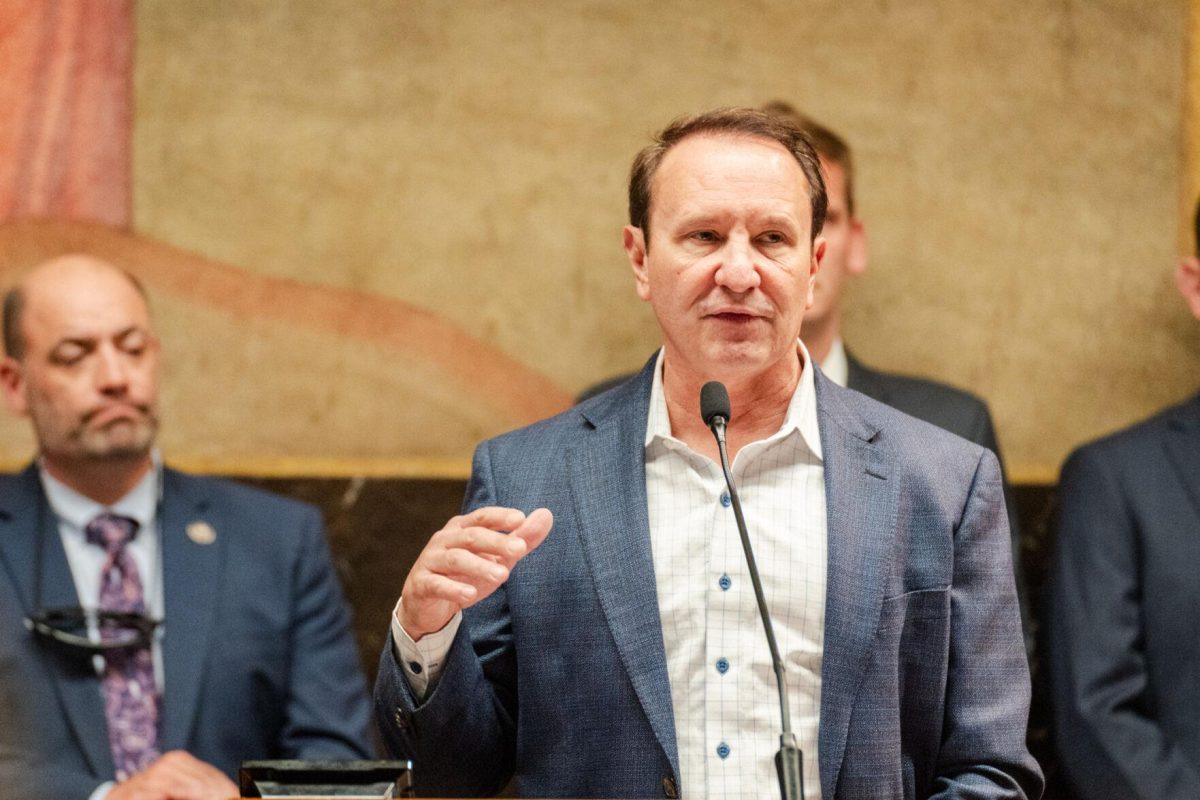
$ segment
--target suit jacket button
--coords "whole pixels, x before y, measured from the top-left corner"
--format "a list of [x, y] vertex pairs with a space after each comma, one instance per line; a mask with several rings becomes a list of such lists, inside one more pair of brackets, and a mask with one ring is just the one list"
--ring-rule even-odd
[[397, 727], [400, 731], [408, 733], [410, 727], [409, 722], [402, 712], [400, 710], [396, 710], [394, 714], [394, 720]]
[[668, 775], [662, 778], [662, 784], [664, 797], [673, 799], [678, 797], [678, 792], [676, 783], [672, 776]]

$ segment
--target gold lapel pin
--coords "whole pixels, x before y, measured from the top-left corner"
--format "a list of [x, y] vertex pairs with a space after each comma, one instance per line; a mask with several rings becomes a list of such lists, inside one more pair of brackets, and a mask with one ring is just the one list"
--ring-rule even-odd
[[188, 538], [198, 545], [209, 545], [215, 542], [217, 536], [216, 532], [211, 525], [204, 521], [193, 521], [186, 526], [186, 533]]

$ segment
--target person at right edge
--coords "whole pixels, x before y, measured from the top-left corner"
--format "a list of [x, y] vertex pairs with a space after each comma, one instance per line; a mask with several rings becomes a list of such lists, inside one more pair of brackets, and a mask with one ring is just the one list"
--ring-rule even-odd
[[[1200, 797], [1200, 580], [1200, 394], [1137, 425], [1080, 448], [1066, 462], [1061, 476], [1057, 547], [1052, 574], [1048, 645], [1057, 747], [1064, 773], [1077, 797], [1092, 800], [1194, 800]], [[1176, 268], [1176, 283], [1192, 314], [1200, 321], [1200, 260], [1185, 256]], [[1200, 208], [1196, 229], [1200, 239]]]

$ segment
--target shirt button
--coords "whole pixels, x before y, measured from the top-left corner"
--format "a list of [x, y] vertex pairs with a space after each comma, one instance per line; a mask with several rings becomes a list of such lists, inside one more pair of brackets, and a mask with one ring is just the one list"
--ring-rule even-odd
[[721, 505], [728, 508], [731, 504], [731, 499], [729, 493], [722, 493], [720, 497], [720, 501]]
[[673, 800], [678, 797], [678, 791], [674, 778], [668, 775], [662, 778], [662, 784], [664, 796]]
[[723, 760], [727, 758], [730, 754], [730, 746], [724, 742], [722, 742], [717, 746], [716, 751], [717, 755]]
[[416, 661], [410, 661], [408, 665], [413, 674], [421, 674], [422, 670], [422, 667], [420, 663]]
[[728, 671], [730, 666], [729, 662], [726, 658], [722, 657], [716, 661], [716, 669], [720, 674], [724, 674]]
[[730, 588], [732, 583], [730, 577], [726, 574], [722, 574], [718, 580], [718, 584], [722, 591], [728, 591]]

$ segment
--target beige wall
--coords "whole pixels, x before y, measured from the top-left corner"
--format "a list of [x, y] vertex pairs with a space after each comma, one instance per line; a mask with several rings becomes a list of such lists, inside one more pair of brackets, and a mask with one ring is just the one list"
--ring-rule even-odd
[[[1050, 477], [1070, 447], [1194, 391], [1200, 332], [1171, 291], [1184, 163], [1185, 51], [1190, 12], [1185, 2], [877, 2], [368, 2], [361, 0], [178, 3], [144, 0], [137, 5], [134, 148], [134, 228], [145, 235], [260, 274], [364, 292], [431, 310], [572, 391], [641, 362], [657, 340], [653, 319], [635, 297], [620, 246], [627, 164], [651, 132], [676, 114], [712, 106], [788, 99], [846, 134], [857, 148], [860, 205], [871, 235], [872, 270], [853, 292], [846, 338], [866, 361], [952, 381], [989, 399], [1016, 477]], [[168, 445], [178, 456], [334, 458], [405, 456], [463, 459], [473, 439], [508, 426], [484, 413], [480, 398], [433, 378], [415, 397], [404, 358], [301, 326], [245, 321], [168, 299], [162, 313], [172, 357]], [[215, 397], [198, 386], [215, 369], [225, 390]], [[15, 453], [25, 440], [8, 432], [0, 443]]]

